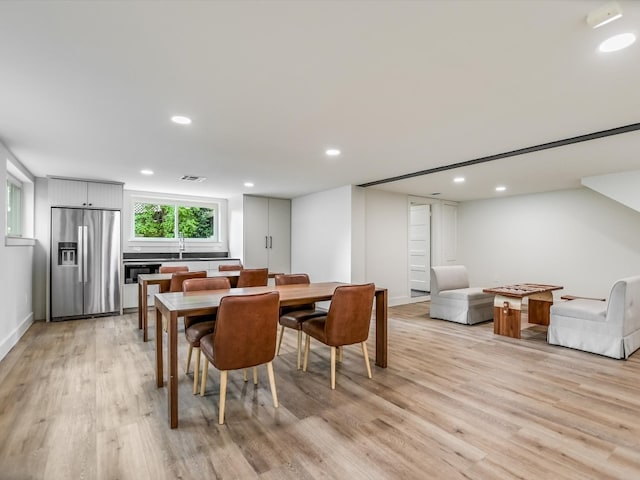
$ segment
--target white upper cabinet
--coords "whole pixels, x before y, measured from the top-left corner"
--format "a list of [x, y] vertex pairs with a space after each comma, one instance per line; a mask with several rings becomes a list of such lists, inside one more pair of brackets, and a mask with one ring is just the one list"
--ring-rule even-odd
[[244, 244], [244, 268], [262, 268], [267, 267], [271, 272], [290, 273], [291, 229], [291, 200], [248, 196], [244, 196], [243, 214]]
[[123, 199], [123, 185], [118, 183], [107, 183], [51, 178], [48, 181], [49, 202], [51, 206], [86, 207], [91, 208], [122, 209]]

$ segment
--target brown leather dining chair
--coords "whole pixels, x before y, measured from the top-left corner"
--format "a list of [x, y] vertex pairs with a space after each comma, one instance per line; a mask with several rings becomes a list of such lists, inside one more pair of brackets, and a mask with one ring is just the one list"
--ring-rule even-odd
[[261, 268], [259, 269], [244, 269], [240, 271], [240, 273], [237, 284], [237, 288], [250, 287], [263, 286], [267, 286], [268, 280], [268, 268]]
[[183, 281], [194, 278], [207, 278], [207, 271], [197, 271], [193, 272], [185, 271], [180, 271], [172, 274], [169, 290], [171, 292], [183, 292]]
[[[194, 396], [197, 393], [200, 369], [200, 340], [204, 336], [214, 332], [215, 326], [216, 315], [203, 315], [199, 316], [184, 316], [184, 324], [185, 336], [189, 346], [186, 370], [187, 375], [190, 368], [192, 353], [195, 353], [195, 358], [193, 392]], [[183, 284], [183, 292], [230, 289], [230, 284], [229, 279], [224, 277], [210, 277], [208, 278], [195, 278], [185, 280]]]
[[[285, 327], [293, 329], [297, 331], [297, 370], [301, 369], [302, 335], [302, 323], [312, 318], [328, 314], [323, 310], [317, 310], [314, 303], [307, 304], [281, 307], [280, 312], [279, 322], [281, 329], [277, 347], [276, 355], [279, 355]], [[310, 280], [307, 274], [277, 274], [275, 277], [275, 285], [309, 284]]]
[[190, 267], [186, 266], [161, 266], [159, 269], [159, 273], [171, 273], [184, 272], [188, 272]]
[[[180, 271], [172, 274], [169, 288], [169, 292], [182, 292], [183, 282], [188, 279], [195, 278], [204, 278], [208, 275], [206, 271], [198, 271], [194, 272], [184, 271]], [[163, 329], [166, 333], [167, 330], [166, 325], [166, 321], [163, 316]]]
[[223, 264], [218, 266], [218, 271], [236, 271], [243, 270], [243, 268], [242, 264], [232, 265], [225, 265]]
[[205, 357], [205, 362], [202, 377], [200, 394], [204, 397], [209, 361], [220, 371], [220, 393], [219, 424], [224, 424], [224, 419], [228, 371], [254, 367], [254, 383], [257, 383], [257, 366], [266, 363], [274, 407], [278, 408], [278, 402], [272, 361], [275, 356], [275, 349], [279, 311], [279, 292], [268, 292], [262, 294], [227, 296], [222, 298], [218, 310], [215, 333], [204, 336], [200, 341], [201, 350]]
[[330, 304], [329, 310], [326, 316], [312, 318], [302, 323], [302, 331], [306, 334], [306, 338], [303, 371], [307, 370], [310, 345], [310, 336], [331, 347], [331, 390], [335, 388], [336, 349], [345, 345], [351, 345], [357, 343], [361, 343], [366, 368], [368, 377], [371, 378], [371, 371], [366, 344], [369, 332], [375, 287], [373, 283], [368, 284], [340, 286], [336, 288]]

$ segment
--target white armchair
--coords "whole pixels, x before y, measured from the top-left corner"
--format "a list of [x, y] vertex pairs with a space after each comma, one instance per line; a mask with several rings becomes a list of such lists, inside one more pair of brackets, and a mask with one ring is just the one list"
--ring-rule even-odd
[[454, 266], [441, 266], [431, 267], [430, 279], [431, 297], [430, 317], [466, 324], [473, 324], [493, 319], [494, 295], [484, 293], [480, 287], [470, 287], [466, 267], [459, 265]]
[[619, 280], [613, 286], [607, 302], [589, 299], [578, 299], [554, 304], [551, 308], [547, 338], [548, 344], [554, 344], [620, 359], [627, 358], [640, 347], [640, 275]]

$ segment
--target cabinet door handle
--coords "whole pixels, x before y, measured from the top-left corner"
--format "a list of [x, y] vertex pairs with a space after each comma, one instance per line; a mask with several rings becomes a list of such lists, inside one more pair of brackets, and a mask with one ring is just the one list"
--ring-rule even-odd
[[265, 236], [265, 248], [268, 248], [268, 236]]
[[269, 248], [272, 249], [272, 244], [273, 244], [272, 240], [272, 236], [269, 236], [269, 240], [270, 244], [269, 243]]

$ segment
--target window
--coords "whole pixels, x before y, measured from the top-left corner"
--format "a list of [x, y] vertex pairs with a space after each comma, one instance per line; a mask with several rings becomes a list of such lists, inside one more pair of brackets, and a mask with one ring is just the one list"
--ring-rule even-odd
[[6, 235], [12, 237], [21, 237], [23, 233], [22, 230], [22, 182], [21, 182], [11, 175], [7, 175], [7, 212]]
[[192, 203], [187, 204], [169, 201], [157, 202], [137, 199], [133, 201], [133, 223], [134, 237], [138, 239], [145, 238], [162, 239], [160, 238], [175, 239], [182, 235], [187, 239], [201, 239], [211, 241], [218, 241], [218, 204], [196, 205]]

